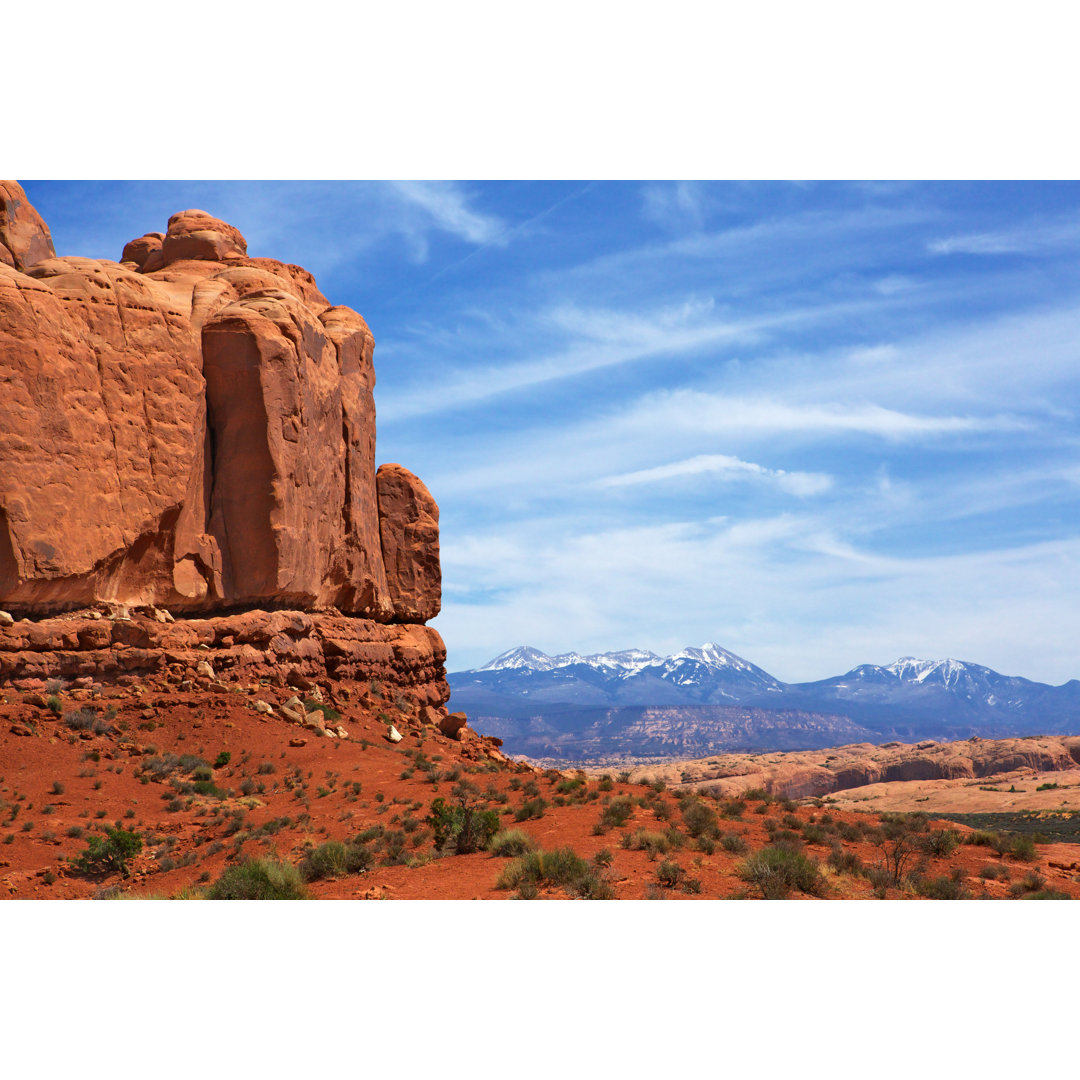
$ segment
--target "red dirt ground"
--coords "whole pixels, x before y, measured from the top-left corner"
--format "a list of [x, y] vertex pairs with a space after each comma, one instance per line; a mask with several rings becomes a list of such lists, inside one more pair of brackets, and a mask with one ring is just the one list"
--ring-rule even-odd
[[[115, 707], [114, 732], [86, 737], [48, 709], [19, 700], [0, 704], [0, 895], [11, 898], [56, 899], [117, 895], [166, 898], [207, 885], [236, 860], [271, 854], [297, 864], [307, 849], [331, 839], [348, 840], [370, 826], [405, 827], [404, 852], [414, 865], [385, 865], [307, 886], [313, 898], [507, 899], [516, 893], [496, 888], [496, 879], [509, 860], [487, 854], [441, 855], [434, 850], [432, 831], [424, 821], [434, 798], [450, 800], [461, 779], [480, 789], [473, 797], [500, 813], [503, 828], [519, 828], [545, 849], [568, 847], [587, 860], [606, 849], [611, 864], [598, 871], [619, 899], [667, 898], [702, 899], [759, 895], [737, 874], [744, 857], [717, 845], [710, 854], [689, 837], [675, 796], [640, 785], [590, 779], [569, 793], [555, 790], [576, 774], [540, 770], [507, 760], [479, 737], [456, 742], [407, 713], [393, 712], [404, 740], [392, 745], [378, 715], [333, 699], [349, 737], [336, 741], [253, 711], [255, 695], [276, 704], [292, 692], [254, 686], [219, 692], [108, 688], [94, 702], [63, 697], [64, 715], [82, 706]], [[1080, 847], [1064, 844], [1041, 845], [1033, 863], [1000, 857], [990, 848], [961, 844], [947, 857], [924, 859], [926, 876], [958, 874], [969, 896], [1003, 899], [1029, 871], [1038, 871], [1047, 887], [1080, 899]], [[770, 842], [768, 830], [812, 823], [877, 823], [879, 815], [804, 804], [748, 802], [739, 818], [719, 818], [720, 832], [740, 835], [752, 852]], [[131, 863], [131, 875], [78, 875], [67, 860], [85, 849], [87, 836], [117, 823], [144, 836], [144, 847]], [[213, 771], [213, 785], [229, 793], [225, 798], [177, 790], [169, 780], [192, 781], [180, 771], [160, 780], [145, 774], [148, 765], [166, 754], [195, 755], [212, 764], [222, 751], [230, 753], [230, 763]], [[827, 866], [834, 831], [821, 843], [809, 843], [805, 853], [821, 861], [827, 898], [868, 898], [874, 894], [870, 880]], [[671, 825], [681, 830], [684, 846], [658, 858], [619, 846], [623, 835], [640, 828], [662, 832]], [[618, 796], [649, 800], [620, 825], [595, 834], [605, 801]], [[677, 864], [700, 891], [661, 887], [656, 870], [665, 858]], [[542, 817], [516, 822], [512, 814], [530, 795], [535, 789], [548, 803]], [[840, 845], [870, 866], [880, 862], [880, 848], [862, 837]], [[436, 783], [413, 759], [418, 749], [443, 775]], [[1000, 864], [1006, 877], [985, 879], [979, 870]], [[915, 895], [908, 887], [886, 891], [890, 899]], [[564, 897], [562, 888], [548, 888], [540, 896]], [[970, 830], [939, 822], [963, 835]]]

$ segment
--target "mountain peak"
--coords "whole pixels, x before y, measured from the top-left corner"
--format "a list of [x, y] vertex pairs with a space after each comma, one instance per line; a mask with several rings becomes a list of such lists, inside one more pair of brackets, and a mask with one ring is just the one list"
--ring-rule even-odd
[[520, 645], [510, 649], [494, 658], [477, 670], [482, 671], [490, 671], [527, 668], [546, 671], [551, 669], [554, 665], [553, 659], [549, 656], [536, 648], [526, 645]]

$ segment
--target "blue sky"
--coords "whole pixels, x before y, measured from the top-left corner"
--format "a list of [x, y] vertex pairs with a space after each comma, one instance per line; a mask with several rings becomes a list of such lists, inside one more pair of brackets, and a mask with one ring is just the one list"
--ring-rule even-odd
[[328, 299], [360, 310], [376, 337], [378, 459], [400, 462], [422, 477], [441, 506], [444, 608], [435, 624], [447, 642], [451, 670], [475, 665], [520, 642], [551, 652], [643, 647], [664, 653], [712, 639], [788, 681], [822, 678], [863, 662], [887, 663], [904, 654], [965, 659], [1054, 683], [1080, 675], [1080, 438], [1080, 184], [1068, 183], [264, 182], [26, 182], [23, 186], [52, 229], [58, 253], [118, 258], [125, 240], [165, 226], [169, 213], [195, 206], [228, 220], [244, 232], [251, 253], [299, 263], [313, 272]]

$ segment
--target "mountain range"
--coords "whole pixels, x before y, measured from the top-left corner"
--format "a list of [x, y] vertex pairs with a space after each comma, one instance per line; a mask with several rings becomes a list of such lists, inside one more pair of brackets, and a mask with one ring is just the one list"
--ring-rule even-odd
[[1054, 686], [1004, 674], [968, 661], [902, 658], [886, 666], [862, 664], [841, 675], [814, 682], [788, 684], [713, 642], [664, 657], [639, 649], [584, 655], [573, 653], [551, 656], [527, 645], [510, 649], [479, 668], [450, 674], [451, 707], [468, 713], [481, 730], [502, 737], [508, 751], [533, 757], [582, 761], [603, 758], [679, 757], [717, 752], [812, 749], [845, 743], [1074, 733], [1080, 730], [1080, 680]]

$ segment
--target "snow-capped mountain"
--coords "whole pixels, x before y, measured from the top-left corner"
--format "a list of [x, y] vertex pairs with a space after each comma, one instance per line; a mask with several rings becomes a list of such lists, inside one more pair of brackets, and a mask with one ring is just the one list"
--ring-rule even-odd
[[[613, 702], [643, 704], [672, 701], [739, 701], [748, 694], [781, 692], [781, 683], [761, 669], [710, 641], [699, 648], [692, 646], [666, 658], [646, 650], [632, 649], [583, 656], [575, 652], [550, 656], [530, 646], [517, 646], [473, 671], [459, 673], [454, 679], [472, 676], [471, 685], [493, 690], [513, 687], [517, 692], [533, 695], [557, 684], [563, 701], [595, 701], [597, 691], [606, 692]], [[658, 681], [675, 693], [658, 690]]]
[[[684, 726], [697, 708], [702, 718], [737, 709], [788, 716], [797, 730], [810, 717], [829, 720], [861, 740], [964, 738], [977, 733], [986, 737], [1080, 731], [1080, 682], [1072, 680], [1059, 688], [1000, 673], [969, 661], [902, 658], [886, 666], [863, 664], [840, 676], [809, 683], [785, 684], [751, 663], [711, 642], [663, 658], [641, 648], [587, 655], [574, 652], [553, 656], [525, 645], [511, 649], [478, 669], [450, 674], [452, 707], [491, 721], [513, 751], [513, 724], [526, 720], [543, 725], [556, 718], [564, 743], [580, 725], [599, 723], [596, 717], [638, 714], [644, 709], [657, 718], [666, 710]], [[778, 739], [775, 723], [769, 739]]]

